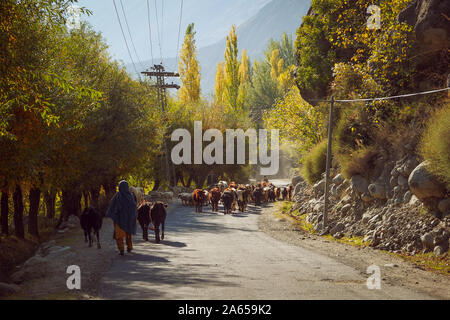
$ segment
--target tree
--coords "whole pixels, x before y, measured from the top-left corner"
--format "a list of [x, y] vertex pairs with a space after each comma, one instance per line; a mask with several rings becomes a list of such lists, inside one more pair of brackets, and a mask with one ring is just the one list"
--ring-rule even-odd
[[224, 99], [229, 112], [234, 111], [238, 109], [238, 94], [240, 82], [239, 81], [239, 69], [238, 52], [237, 41], [236, 28], [237, 27], [233, 26], [227, 38], [225, 56], [225, 80]]
[[248, 93], [251, 85], [250, 72], [250, 62], [246, 50], [243, 50], [238, 72], [239, 82], [238, 100], [237, 103], [240, 111], [241, 110], [247, 111], [248, 99]]
[[194, 30], [194, 24], [192, 23], [187, 28], [183, 45], [180, 57], [179, 68], [179, 72], [182, 85], [179, 91], [179, 97], [180, 101], [186, 104], [198, 102], [200, 99], [200, 70], [199, 63], [197, 59], [197, 50], [194, 37], [196, 33]]
[[302, 99], [298, 88], [292, 87], [286, 96], [282, 99], [276, 102], [272, 109], [266, 110], [263, 117], [266, 128], [280, 129], [280, 135], [283, 140], [294, 142], [298, 151], [303, 154], [310, 150], [311, 148], [322, 140], [324, 132], [324, 122], [326, 118], [324, 110], [312, 106]]
[[218, 105], [223, 105], [224, 101], [225, 81], [225, 73], [224, 64], [223, 62], [219, 62], [217, 66], [217, 68], [215, 80], [215, 103]]

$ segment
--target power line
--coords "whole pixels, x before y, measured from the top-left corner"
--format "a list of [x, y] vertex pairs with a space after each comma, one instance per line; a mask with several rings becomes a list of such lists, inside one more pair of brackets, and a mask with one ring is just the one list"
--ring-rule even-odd
[[154, 64], [153, 48], [152, 43], [152, 33], [151, 29], [150, 14], [150, 9], [149, 0], [147, 0], [147, 11], [148, 21], [149, 33], [150, 47], [152, 62], [152, 67]]
[[183, 5], [183, 0], [181, 0], [180, 16], [179, 23], [178, 38], [177, 45], [176, 58], [176, 62], [175, 67], [176, 69], [178, 64], [179, 46], [180, 42], [181, 26], [182, 21]]
[[157, 0], [154, 0], [155, 7], [155, 11], [157, 26], [157, 30], [158, 40], [160, 52], [161, 65], [162, 63], [162, 53], [161, 42], [160, 35], [159, 22], [158, 15], [157, 4]]
[[125, 19], [125, 23], [127, 27], [128, 32], [131, 42], [134, 52], [140, 65], [143, 70], [144, 68], [142, 64], [141, 59], [140, 59], [136, 49], [134, 43], [132, 36], [127, 19], [124, 8], [122, 0], [120, 0], [120, 2], [123, 14]]
[[124, 31], [122, 25], [118, 11], [116, 5], [115, 0], [113, 0], [114, 7], [117, 15], [118, 20], [122, 33], [127, 50], [134, 68], [136, 73], [140, 80], [140, 75], [138, 71], [137, 70], [136, 66], [132, 57], [131, 52], [128, 45]]
[[161, 0], [161, 8], [162, 6], [161, 13], [161, 47], [164, 47], [164, 0]]
[[[383, 97], [373, 98], [361, 99], [343, 100], [339, 100], [337, 99], [333, 101], [335, 102], [347, 103], [358, 102], [364, 102], [379, 101], [395, 99], [400, 98], [424, 95], [450, 90], [450, 86], [446, 88], [433, 90], [429, 91], [413, 93], [400, 95]], [[311, 99], [308, 101], [315, 102], [326, 102], [330, 103], [331, 101], [332, 100], [320, 99]]]

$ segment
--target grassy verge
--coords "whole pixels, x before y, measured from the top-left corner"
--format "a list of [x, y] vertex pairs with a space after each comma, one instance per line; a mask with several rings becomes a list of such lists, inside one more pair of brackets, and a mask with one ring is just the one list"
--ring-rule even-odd
[[450, 250], [445, 256], [436, 257], [433, 252], [427, 253], [422, 253], [411, 256], [412, 255], [403, 254], [389, 253], [404, 260], [410, 262], [424, 270], [438, 273], [443, 274], [449, 276], [450, 274], [450, 261], [449, 263]]
[[[450, 250], [445, 256], [437, 257], [432, 253], [421, 253], [413, 256], [405, 254], [392, 253], [388, 251], [380, 250], [401, 259], [412, 263], [425, 270], [447, 275], [450, 275], [450, 261], [449, 263]], [[275, 214], [276, 217], [281, 218], [289, 217], [296, 228], [311, 234], [316, 234], [313, 225], [306, 221], [306, 214], [301, 214], [297, 211], [290, 212], [293, 204], [292, 202], [279, 202], [274, 205], [279, 209]], [[337, 242], [356, 247], [366, 247], [370, 246], [370, 242], [363, 241], [363, 237], [344, 237], [340, 239], [336, 239], [330, 235], [325, 235], [324, 238], [331, 241]]]
[[279, 209], [279, 211], [283, 218], [286, 216], [290, 217], [292, 222], [297, 229], [302, 230], [308, 233], [312, 234], [316, 234], [316, 231], [314, 230], [314, 226], [310, 223], [306, 221], [306, 216], [305, 214], [301, 214], [298, 210], [291, 212], [290, 211], [292, 207], [293, 203], [291, 202], [276, 202], [275, 204]]

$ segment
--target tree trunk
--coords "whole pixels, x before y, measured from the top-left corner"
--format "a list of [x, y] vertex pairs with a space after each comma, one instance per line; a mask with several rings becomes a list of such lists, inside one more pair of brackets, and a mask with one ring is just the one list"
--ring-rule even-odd
[[152, 191], [157, 191], [160, 185], [161, 181], [158, 179], [156, 181], [155, 179], [155, 183], [153, 187]]
[[99, 202], [98, 204], [100, 192], [100, 187], [96, 187], [98, 188], [93, 188], [90, 190], [91, 204], [93, 207], [98, 208]]
[[49, 219], [54, 219], [55, 217], [55, 211], [56, 197], [56, 193], [55, 191], [51, 189], [50, 191], [45, 192], [44, 196], [44, 200], [46, 207], [46, 217]]
[[188, 181], [186, 185], [186, 187], [190, 188], [192, 183], [193, 178], [192, 175], [189, 175]]
[[23, 198], [22, 191], [20, 185], [16, 185], [16, 188], [13, 195], [14, 209], [14, 217], [15, 235], [19, 238], [24, 239], [24, 235], [23, 214], [23, 209], [24, 211], [23, 202]]
[[32, 235], [36, 237], [39, 237], [38, 226], [38, 220], [39, 208], [41, 191], [37, 188], [33, 187], [30, 190], [29, 196], [29, 200], [30, 206], [29, 213], [28, 232]]
[[181, 175], [180, 179], [183, 186], [183, 187], [187, 187], [185, 180], [182, 174]]
[[79, 216], [81, 211], [81, 200], [82, 196], [80, 192], [69, 190], [63, 190], [62, 193], [62, 199], [61, 213], [57, 228], [62, 222], [67, 220], [70, 215], [72, 215]]
[[200, 175], [195, 178], [195, 182], [198, 189], [202, 189], [204, 185], [205, 181], [207, 177], [208, 176], [202, 175]]
[[106, 197], [108, 201], [109, 202], [115, 194], [116, 192], [116, 185], [114, 182], [111, 182], [103, 184], [103, 189], [104, 187]]
[[8, 236], [9, 234], [8, 218], [9, 214], [9, 204], [8, 206], [9, 195], [7, 190], [4, 190], [1, 195], [0, 215], [0, 219], [1, 229], [2, 234]]
[[83, 192], [84, 206], [85, 208], [89, 207], [89, 192]]

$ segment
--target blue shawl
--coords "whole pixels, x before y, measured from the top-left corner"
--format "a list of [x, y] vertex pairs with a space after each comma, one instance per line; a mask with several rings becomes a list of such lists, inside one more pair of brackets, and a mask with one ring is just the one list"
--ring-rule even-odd
[[136, 234], [136, 219], [137, 215], [136, 206], [136, 202], [132, 194], [129, 190], [128, 182], [122, 180], [119, 184], [119, 192], [116, 193], [112, 199], [108, 208], [106, 216], [112, 219], [123, 230], [128, 234]]

